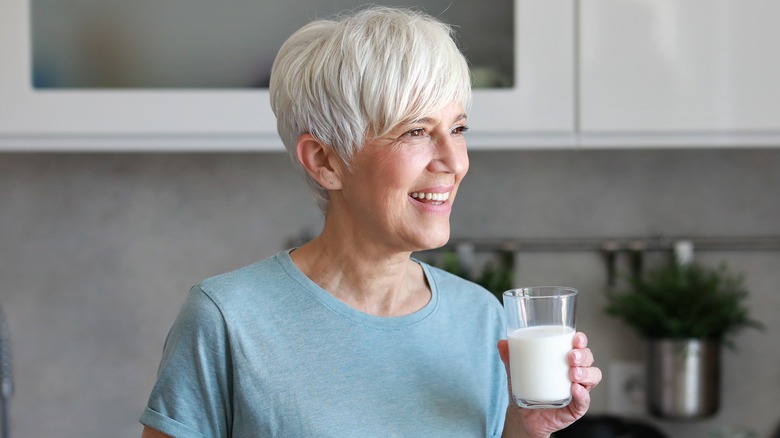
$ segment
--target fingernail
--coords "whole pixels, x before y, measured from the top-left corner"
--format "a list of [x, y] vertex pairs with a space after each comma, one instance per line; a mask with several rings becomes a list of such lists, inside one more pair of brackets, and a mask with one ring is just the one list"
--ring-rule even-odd
[[582, 353], [579, 351], [575, 350], [573, 353], [573, 358], [576, 363], [577, 363], [581, 360], [582, 356]]

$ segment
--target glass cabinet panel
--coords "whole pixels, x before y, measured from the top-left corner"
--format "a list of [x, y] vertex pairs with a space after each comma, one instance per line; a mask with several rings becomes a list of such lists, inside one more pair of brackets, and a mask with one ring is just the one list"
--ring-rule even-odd
[[[366, 5], [363, 0], [309, 0], [279, 1], [235, 0], [220, 3], [209, 0], [30, 0], [32, 86], [36, 89], [111, 88], [267, 88], [272, 61], [283, 41], [295, 30], [314, 18], [327, 17]], [[488, 6], [481, 2], [441, 0], [420, 1], [381, 1], [384, 5], [410, 7], [428, 12], [455, 26], [459, 45], [471, 64], [476, 87], [503, 88], [512, 87], [514, 76], [513, 0], [491, 0]]]
[[[325, 18], [369, 4], [363, 0], [228, 0], [220, 2], [209, 0], [0, 0], [0, 117], [0, 150], [114, 151], [127, 150], [282, 151], [266, 88], [271, 64], [280, 44], [296, 29], [315, 18]], [[380, 4], [421, 9], [454, 26], [461, 49], [469, 61], [475, 81], [474, 101], [469, 118], [469, 145], [471, 149], [566, 147], [575, 146], [575, 0], [493, 0], [489, 2], [440, 0], [380, 0]]]

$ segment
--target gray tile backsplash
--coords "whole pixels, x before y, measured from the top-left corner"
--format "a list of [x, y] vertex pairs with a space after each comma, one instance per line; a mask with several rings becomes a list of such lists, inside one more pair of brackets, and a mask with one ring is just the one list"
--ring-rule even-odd
[[[318, 231], [321, 215], [283, 154], [35, 154], [0, 154], [0, 302], [11, 332], [16, 393], [10, 403], [12, 436], [105, 436], [140, 437], [141, 427], [137, 421], [155, 377], [164, 338], [191, 283], [273, 254], [303, 230]], [[710, 150], [548, 151], [472, 152], [471, 169], [459, 193], [452, 224], [454, 238], [574, 238], [738, 236], [780, 236], [780, 149], [720, 149]], [[683, 423], [652, 421], [673, 437], [705, 437], [722, 427], [744, 425], [767, 437], [780, 421], [780, 371], [779, 316], [780, 251], [708, 251], [695, 255], [703, 261], [724, 262], [747, 275], [752, 313], [767, 325], [766, 333], [746, 332], [738, 338], [739, 349], [724, 354], [723, 407], [713, 419]], [[579, 327], [588, 333], [599, 364], [606, 373], [611, 362], [642, 359], [642, 340], [602, 313], [606, 273], [601, 255], [596, 252], [532, 252], [516, 254], [517, 285], [553, 283], [577, 286], [583, 293], [578, 319]], [[593, 413], [607, 413], [609, 375], [593, 393]]]

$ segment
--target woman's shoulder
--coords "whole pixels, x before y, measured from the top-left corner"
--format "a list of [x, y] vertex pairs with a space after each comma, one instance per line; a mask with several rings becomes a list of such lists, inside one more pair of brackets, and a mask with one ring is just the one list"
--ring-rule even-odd
[[428, 274], [431, 287], [436, 287], [441, 295], [448, 299], [457, 298], [461, 298], [472, 303], [477, 302], [483, 302], [490, 305], [494, 305], [498, 302], [492, 293], [482, 286], [437, 267], [421, 262], [419, 263]]
[[213, 300], [221, 302], [227, 300], [240, 300], [250, 296], [254, 299], [259, 298], [259, 291], [276, 289], [290, 278], [284, 266], [284, 257], [290, 258], [285, 251], [275, 255], [237, 269], [207, 278], [198, 283], [195, 288], [200, 290]]
[[501, 304], [492, 293], [480, 285], [439, 268], [428, 265], [422, 265], [429, 274], [429, 281], [438, 298], [439, 315], [446, 315], [444, 320], [456, 324], [461, 328], [468, 327], [476, 333], [488, 333], [491, 338], [500, 338], [504, 334], [503, 309]]
[[441, 268], [423, 262], [419, 262], [421, 266], [431, 274], [437, 278], [437, 280], [443, 283], [449, 283], [456, 286], [468, 289], [485, 289], [473, 282], [463, 278]]

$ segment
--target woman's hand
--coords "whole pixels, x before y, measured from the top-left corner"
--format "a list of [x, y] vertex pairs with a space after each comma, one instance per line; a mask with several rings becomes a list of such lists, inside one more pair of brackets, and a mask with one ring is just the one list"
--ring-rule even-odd
[[[587, 337], [584, 333], [579, 332], [574, 335], [573, 350], [568, 354], [568, 359], [571, 366], [569, 376], [572, 381], [572, 400], [568, 406], [557, 409], [522, 409], [510, 401], [503, 436], [508, 437], [516, 437], [539, 438], [549, 437], [551, 433], [565, 428], [584, 415], [590, 406], [590, 396], [589, 391], [601, 381], [602, 375], [600, 368], [593, 367], [594, 359], [592, 352], [587, 346], [588, 342]], [[509, 355], [508, 344], [506, 340], [500, 340], [498, 346], [499, 354], [505, 366], [509, 382], [509, 394], [511, 394], [511, 379], [509, 371]]]

